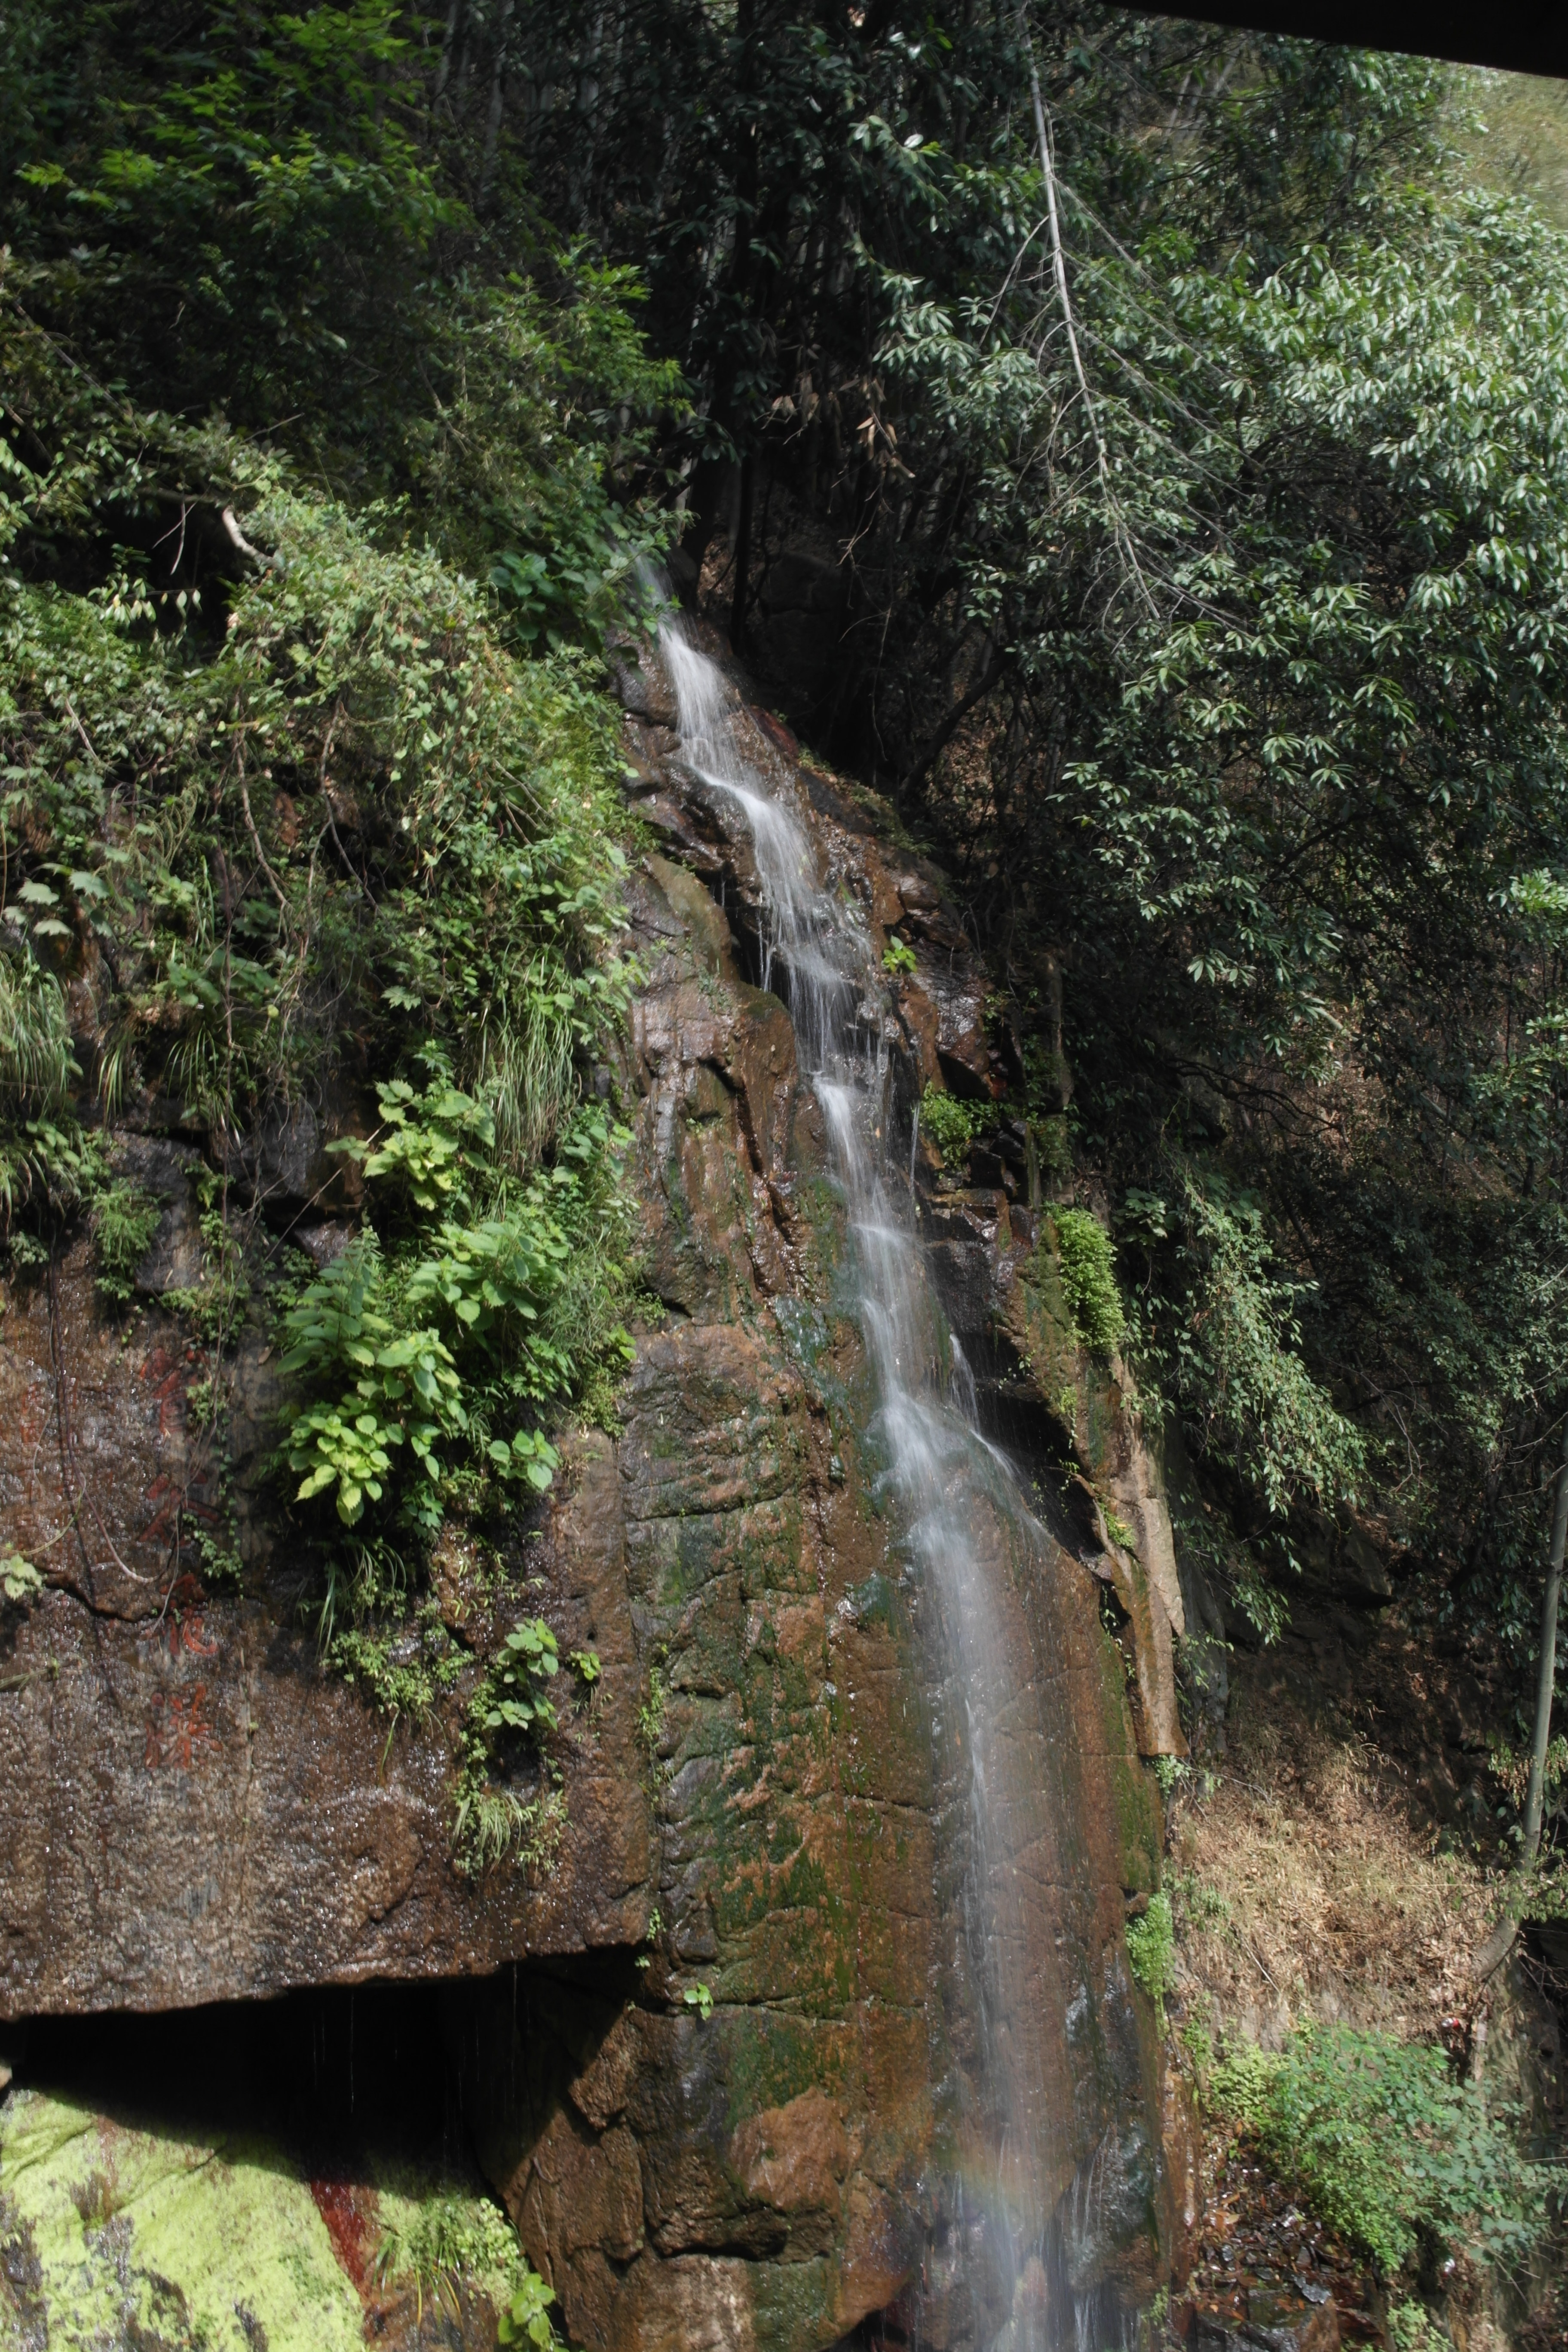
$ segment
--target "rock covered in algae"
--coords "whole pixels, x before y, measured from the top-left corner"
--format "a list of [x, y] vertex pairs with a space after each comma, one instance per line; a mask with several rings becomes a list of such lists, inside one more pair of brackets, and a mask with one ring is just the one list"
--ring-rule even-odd
[[495, 2307], [510, 2287], [509, 2264], [471, 2279], [422, 2282], [410, 2274], [405, 2251], [433, 2234], [419, 2224], [433, 2206], [469, 2240], [491, 2245], [507, 2225], [467, 2184], [434, 2183], [395, 2172], [375, 2179], [314, 2179], [279, 2146], [262, 2137], [193, 2136], [106, 2116], [72, 2098], [21, 2090], [0, 2109], [0, 2352], [356, 2352], [371, 2331], [383, 2347], [488, 2347], [495, 2343]]
[[4, 2232], [0, 2339], [8, 2345], [72, 2343], [184, 2345], [198, 2340], [243, 2352], [264, 2339], [270, 2352], [346, 2352], [363, 2341], [363, 2309], [306, 2182], [264, 2143], [205, 2144], [122, 2126], [73, 2101], [25, 2091], [12, 2095], [0, 2120], [0, 2231]]

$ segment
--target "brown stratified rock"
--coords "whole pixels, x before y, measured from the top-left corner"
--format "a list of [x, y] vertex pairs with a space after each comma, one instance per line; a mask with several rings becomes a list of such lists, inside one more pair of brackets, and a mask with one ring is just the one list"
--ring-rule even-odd
[[[577, 1443], [529, 1561], [563, 1646], [596, 1647], [605, 1665], [604, 1699], [563, 1749], [567, 1820], [555, 1867], [538, 1885], [515, 1874], [472, 1885], [454, 1875], [450, 1855], [452, 1748], [471, 1670], [437, 1721], [393, 1736], [347, 1683], [321, 1674], [314, 1638], [282, 1592], [215, 1599], [174, 1554], [174, 1524], [196, 1520], [208, 1490], [184, 1409], [188, 1385], [170, 1384], [166, 1326], [126, 1347], [95, 1318], [87, 1271], [72, 1259], [61, 1270], [64, 1404], [73, 1436], [67, 1488], [58, 1444], [37, 1444], [0, 1470], [8, 1538], [50, 1577], [51, 1588], [24, 1616], [9, 1612], [0, 1631], [7, 1689], [0, 1693], [0, 2017], [72, 2010], [161, 2009], [376, 1977], [472, 1974], [522, 1955], [636, 1942], [651, 1906], [650, 1817], [635, 1726], [636, 1648], [614, 1516], [602, 1506], [616, 1477], [607, 1442], [592, 1433]], [[0, 1325], [0, 1408], [48, 1427], [58, 1391], [47, 1360], [47, 1294], [43, 1286]], [[482, 1634], [494, 1637], [494, 1599]]]
[[785, 2105], [748, 2117], [732, 2137], [729, 2157], [750, 2197], [786, 2213], [820, 2210], [837, 2213], [840, 2200], [840, 2186], [849, 2168], [850, 2153], [839, 2107], [816, 2086]]

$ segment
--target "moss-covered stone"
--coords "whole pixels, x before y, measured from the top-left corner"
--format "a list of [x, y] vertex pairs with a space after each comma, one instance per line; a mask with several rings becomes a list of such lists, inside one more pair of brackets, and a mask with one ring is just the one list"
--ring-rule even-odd
[[[73, 2101], [25, 2092], [13, 2094], [0, 2113], [0, 2233], [37, 2263], [35, 2296], [51, 2343], [92, 2345], [105, 2352], [169, 2347], [171, 2352], [250, 2352], [261, 2341], [273, 2352], [357, 2352], [363, 2340], [364, 2305], [334, 2253], [332, 2240], [307, 2182], [278, 2148], [258, 2141], [201, 2142], [113, 2121]], [[28, 2343], [18, 2291], [5, 2281], [19, 2265], [0, 2263], [0, 2315], [14, 2303], [0, 2342]]]

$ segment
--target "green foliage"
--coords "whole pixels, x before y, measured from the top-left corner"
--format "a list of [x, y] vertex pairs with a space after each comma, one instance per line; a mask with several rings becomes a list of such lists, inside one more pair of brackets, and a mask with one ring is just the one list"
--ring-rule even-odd
[[459, 1775], [457, 1823], [453, 1839], [454, 1864], [461, 1876], [477, 1880], [507, 1864], [528, 1874], [544, 1876], [554, 1862], [565, 1824], [565, 1799], [552, 1787], [527, 1799], [508, 1786], [493, 1787], [485, 1776], [486, 1766], [477, 1762], [471, 1774], [466, 1763]]
[[1201, 2091], [1205, 2089], [1214, 2061], [1214, 2042], [1209, 2031], [1198, 2019], [1189, 2019], [1181, 2027], [1177, 2038], [1193, 2071], [1194, 2076]]
[[714, 2004], [710, 1988], [703, 1981], [684, 1988], [682, 1995], [683, 2004], [694, 2011], [700, 2021], [705, 2021], [711, 2016]]
[[[684, 431], [679, 374], [644, 346], [635, 274], [561, 246], [525, 190], [509, 123], [473, 122], [419, 24], [375, 0], [277, 17], [244, 5], [198, 12], [177, 39], [144, 1], [80, 18], [48, 0], [25, 0], [0, 21], [0, 1217], [13, 1272], [44, 1265], [87, 1221], [104, 1296], [127, 1300], [157, 1209], [114, 1166], [114, 1122], [179, 1129], [201, 1145], [202, 1277], [161, 1301], [207, 1344], [193, 1411], [220, 1447], [236, 1328], [270, 1314], [288, 1391], [279, 1456], [303, 1558], [315, 1568], [321, 1657], [391, 1719], [427, 1717], [461, 1661], [419, 1605], [432, 1538], [440, 1523], [502, 1520], [549, 1486], [574, 1409], [612, 1420], [633, 1282], [617, 1125], [583, 1083], [626, 1012], [618, 724], [595, 657], [633, 566], [668, 540], [651, 430]], [[563, 1818], [558, 1789], [512, 1790], [499, 1751], [536, 1688], [513, 1675], [463, 1732], [460, 1848], [470, 1865], [547, 1863]], [[338, 1150], [327, 1209], [356, 1219], [349, 1248], [324, 1267], [276, 1279], [277, 1192], [321, 1130]], [[215, 1536], [203, 1570], [237, 1580], [238, 1558]]]
[[[912, 949], [901, 939], [892, 938], [882, 954], [883, 970], [895, 976], [913, 973], [917, 968], [917, 960]], [[932, 1092], [928, 1086], [927, 1092]]]
[[100, 1135], [82, 1128], [68, 1110], [52, 1118], [24, 1118], [0, 1126], [0, 1211], [6, 1222], [6, 1238], [14, 1263], [23, 1265], [43, 1264], [49, 1254], [38, 1229], [52, 1234], [63, 1221], [89, 1207], [109, 1178]]
[[[383, 1069], [422, 1048], [426, 1083], [390, 1074], [378, 1080], [381, 1124], [358, 1153], [375, 1208], [358, 1243], [310, 1286], [289, 1314], [285, 1362], [299, 1384], [288, 1449], [300, 1503], [325, 1502], [342, 1527], [416, 1535], [437, 1518], [452, 1475], [478, 1473], [492, 1487], [546, 1485], [555, 1458], [537, 1410], [624, 1362], [627, 1341], [613, 1310], [624, 1229], [614, 1190], [618, 1134], [599, 1107], [575, 1107], [575, 1059], [620, 1015], [627, 978], [615, 952], [620, 852], [606, 835], [615, 722], [565, 654], [521, 670], [493, 643], [477, 592], [424, 551], [384, 551], [355, 519], [296, 493], [264, 468], [273, 562], [237, 595], [224, 641], [212, 652], [111, 627], [88, 601], [48, 597], [16, 578], [8, 603], [13, 689], [5, 810], [27, 845], [55, 830], [65, 856], [41, 865], [24, 848], [10, 867], [17, 908], [36, 870], [71, 919], [71, 939], [96, 940], [118, 983], [102, 1011], [99, 1066], [120, 1086], [173, 1091], [227, 1157], [305, 1082], [319, 1083], [350, 1020]], [[7, 982], [27, 1019], [14, 1024], [13, 1116], [0, 1133], [0, 1175], [15, 1215], [47, 1223], [90, 1206], [102, 1282], [124, 1297], [153, 1208], [110, 1177], [101, 1138], [63, 1109], [37, 1115], [63, 1081], [52, 979]], [[248, 1289], [229, 1202], [215, 1196], [204, 1219], [205, 1281], [164, 1302], [219, 1339], [243, 1312]], [[69, 753], [79, 729], [125, 764], [162, 766], [162, 793], [142, 802]], [[213, 869], [249, 875], [250, 893], [226, 915], [211, 896]], [[377, 876], [322, 874], [322, 849], [346, 862], [345, 826]], [[300, 793], [316, 794], [315, 834], [294, 832]]]
[[645, 1972], [651, 1967], [654, 1950], [664, 1923], [657, 1905], [650, 1913], [644, 1938], [645, 1949], [637, 1956], [635, 1965], [639, 1971]]
[[[1531, 1769], [1530, 1756], [1517, 1753], [1506, 1740], [1499, 1738], [1489, 1746], [1489, 1767], [1516, 1809], [1523, 1811]], [[1568, 1778], [1568, 1736], [1560, 1734], [1550, 1741], [1546, 1751], [1542, 1794], [1549, 1806]]]
[[[854, 556], [858, 620], [837, 650], [828, 757], [883, 787], [953, 872], [978, 940], [1027, 1014], [1031, 1111], [1071, 1110], [1079, 1152], [1121, 1184], [1163, 1185], [1172, 1149], [1254, 1197], [1269, 1245], [1313, 1291], [1263, 1316], [1292, 1396], [1272, 1430], [1232, 1391], [1241, 1426], [1210, 1431], [1276, 1519], [1348, 1482], [1454, 1580], [1452, 1601], [1522, 1643], [1538, 1572], [1541, 1445], [1561, 1405], [1568, 1099], [1559, 1048], [1563, 946], [1516, 881], [1568, 874], [1564, 717], [1568, 245], [1515, 189], [1556, 205], [1561, 126], [1534, 95], [1523, 169], [1463, 128], [1466, 112], [1518, 115], [1526, 95], [1422, 61], [1108, 13], [890, 5], [827, 19], [628, 0], [607, 74], [592, 22], [557, 1], [531, 10], [521, 39], [533, 88], [560, 95], [531, 111], [523, 143], [542, 201], [647, 276], [654, 337], [702, 388], [708, 444], [688, 496], [691, 551], [751, 514], [751, 550], [724, 576], [742, 621], [782, 541]], [[1059, 265], [1026, 89], [1034, 66], [1050, 123]], [[1203, 1303], [1174, 1278], [1158, 1294], [1187, 1322]], [[1361, 1432], [1365, 1460], [1318, 1409], [1321, 1399]], [[749, 460], [751, 497], [736, 499], [731, 447]], [[647, 91], [659, 92], [659, 137], [644, 136]]]
[[498, 2342], [500, 2346], [531, 2345], [544, 2352], [561, 2345], [548, 2314], [554, 2297], [543, 2280], [531, 2271], [515, 2289], [499, 2318]]
[[353, 495], [414, 496], [438, 536], [472, 574], [515, 552], [543, 565], [553, 630], [577, 635], [601, 582], [648, 541], [647, 527], [625, 495], [644, 457], [649, 413], [679, 416], [683, 394], [673, 368], [649, 360], [628, 313], [640, 292], [632, 276], [561, 248], [533, 206], [513, 162], [509, 128], [492, 117], [473, 124], [427, 28], [385, 0], [356, 0], [280, 17], [241, 5], [204, 12], [174, 42], [144, 4], [79, 20], [49, 0], [23, 0], [5, 23], [0, 143], [15, 164], [0, 218], [24, 297], [55, 338], [93, 353], [101, 381], [120, 383], [142, 407], [198, 419], [216, 412], [294, 450]]
[[[59, 1108], [66, 1101], [71, 1078], [78, 1075], [64, 997], [56, 979], [15, 950], [0, 955], [0, 1102], [8, 1107], [26, 1105], [41, 1111]], [[52, 885], [35, 877], [29, 898], [24, 896], [27, 884], [16, 893], [22, 908], [12, 930], [27, 926], [37, 938], [41, 922], [58, 926], [58, 890]], [[33, 904], [42, 905], [48, 911], [27, 921]]]
[[1137, 1549], [1136, 1538], [1131, 1527], [1109, 1506], [1102, 1501], [1100, 1505], [1100, 1515], [1111, 1542], [1122, 1549], [1135, 1554]]
[[243, 1590], [244, 1570], [242, 1559], [232, 1544], [225, 1544], [205, 1528], [196, 1527], [184, 1539], [196, 1559], [203, 1586], [209, 1591], [226, 1589], [237, 1592]]
[[510, 1185], [489, 1108], [446, 1084], [416, 1097], [407, 1086], [383, 1088], [384, 1141], [350, 1144], [370, 1179], [392, 1194], [391, 1230], [407, 1236], [388, 1262], [372, 1228], [331, 1262], [286, 1312], [284, 1370], [298, 1376], [304, 1398], [289, 1426], [289, 1467], [300, 1476], [298, 1501], [330, 1492], [342, 1524], [356, 1525], [370, 1501], [414, 1529], [434, 1528], [442, 1514], [442, 1480], [462, 1461], [497, 1487], [547, 1488], [559, 1457], [544, 1433], [517, 1418], [580, 1387], [595, 1366], [621, 1367], [631, 1347], [623, 1325], [584, 1315], [572, 1265], [586, 1235], [609, 1239], [615, 1226], [605, 1178], [622, 1138], [595, 1106], [577, 1112], [558, 1136], [554, 1166]]
[[664, 1732], [667, 1698], [666, 1684], [659, 1664], [656, 1662], [650, 1665], [648, 1672], [648, 1696], [639, 1706], [637, 1712], [637, 1732], [650, 1763], [657, 1763], [658, 1747]]
[[[202, 1214], [199, 1228], [203, 1244], [202, 1281], [187, 1289], [169, 1289], [163, 1294], [163, 1304], [168, 1310], [181, 1314], [208, 1343], [222, 1343], [237, 1324], [249, 1300], [250, 1287], [242, 1244], [219, 1202]], [[211, 1175], [203, 1175], [203, 1190], [212, 1195], [215, 1190]]]
[[505, 1729], [536, 1732], [556, 1727], [557, 1715], [543, 1685], [558, 1673], [559, 1660], [555, 1636], [543, 1620], [521, 1620], [506, 1633], [475, 1703], [476, 1720], [486, 1734], [494, 1735]]
[[1420, 2303], [1409, 2299], [1390, 2305], [1387, 2324], [1389, 2336], [1394, 2352], [1438, 2352], [1448, 2340], [1446, 2333]]
[[[971, 635], [1011, 633], [997, 709], [1026, 698], [1072, 738], [1058, 787], [1037, 787], [1047, 742], [1030, 728], [992, 729], [984, 783], [963, 767], [940, 790], [943, 823], [998, 881], [983, 894], [999, 949], [1043, 902], [1069, 980], [1063, 1012], [1086, 1135], [1130, 1175], [1152, 1177], [1173, 1137], [1224, 1161], [1235, 1184], [1229, 1206], [1203, 1181], [1209, 1207], [1233, 1218], [1245, 1184], [1265, 1233], [1321, 1286], [1282, 1297], [1247, 1240], [1196, 1212], [1186, 1237], [1221, 1287], [1161, 1294], [1195, 1343], [1186, 1393], [1197, 1425], [1279, 1517], [1297, 1500], [1363, 1488], [1375, 1459], [1344, 1406], [1382, 1424], [1396, 1520], [1474, 1578], [1487, 1564], [1500, 1610], [1527, 1547], [1537, 1446], [1561, 1375], [1551, 1340], [1568, 1259], [1555, 1178], [1568, 1139], [1552, 1042], [1562, 950], [1547, 894], [1515, 883], [1568, 866], [1561, 573], [1568, 543], [1563, 346], [1568, 252], [1527, 212], [1429, 181], [1418, 197], [1385, 190], [1375, 236], [1348, 210], [1311, 219], [1278, 263], [1208, 247], [1200, 224], [1167, 215], [1141, 244], [1116, 190], [1110, 210], [1063, 163], [1074, 299], [1093, 363], [1101, 457], [1086, 424], [1077, 485], [1047, 467], [1029, 524], [1013, 490], [1080, 395], [1037, 362], [1057, 294], [1047, 288], [1020, 336], [985, 340], [981, 310], [936, 320], [913, 293], [900, 347], [915, 398], [944, 418], [940, 446], [994, 457], [974, 522]], [[1248, 165], [1235, 144], [1199, 167], [1215, 192]], [[1532, 286], [1529, 324], [1497, 295], [1504, 281]], [[1216, 1412], [1205, 1399], [1215, 1358], [1228, 1379]], [[1099, 630], [1081, 621], [1099, 578]]]
[[1194, 1872], [1182, 1874], [1174, 1883], [1173, 1892], [1186, 1920], [1200, 1930], [1224, 1926], [1230, 1918], [1230, 1906], [1227, 1899], [1215, 1889], [1201, 1881]]
[[967, 1101], [928, 1081], [920, 1102], [921, 1130], [946, 1159], [960, 1160], [965, 1158], [973, 1141], [995, 1124], [999, 1113], [993, 1104]]
[[[1280, 1519], [1301, 1499], [1325, 1506], [1354, 1495], [1366, 1465], [1366, 1442], [1307, 1369], [1301, 1358], [1300, 1310], [1313, 1286], [1276, 1274], [1258, 1202], [1182, 1168], [1175, 1218], [1179, 1236], [1173, 1255], [1177, 1297], [1155, 1298], [1146, 1309], [1144, 1349], [1173, 1389], [1196, 1446], [1234, 1473], [1260, 1500], [1268, 1517]], [[1142, 1196], [1142, 1222], [1149, 1223], [1148, 1196]]]
[[417, 2289], [420, 2310], [426, 2293], [446, 2305], [455, 2319], [461, 2315], [457, 2288], [465, 2284], [489, 2291], [500, 2305], [500, 2342], [555, 2347], [560, 2342], [547, 2316], [554, 2297], [526, 2259], [510, 2221], [499, 2207], [483, 2199], [436, 2194], [415, 2205], [406, 2221], [384, 2231], [374, 2263], [378, 2282], [394, 2286], [410, 2280]]
[[128, 1181], [115, 1180], [99, 1191], [93, 1203], [89, 1223], [94, 1254], [96, 1284], [100, 1294], [115, 1305], [124, 1306], [133, 1295], [133, 1278], [151, 1244], [162, 1216], [162, 1203], [143, 1188]]
[[[535, 1751], [558, 1726], [558, 1713], [548, 1686], [560, 1669], [556, 1635], [542, 1618], [521, 1620], [503, 1637], [469, 1702], [461, 1745], [452, 1843], [458, 1867], [464, 1875], [479, 1878], [508, 1859], [534, 1871], [549, 1868], [565, 1820], [563, 1803], [556, 1788], [526, 1798], [497, 1778], [506, 1769], [510, 1746], [520, 1734]], [[572, 1661], [584, 1686], [591, 1686], [601, 1672], [595, 1654], [574, 1652]]]
[[437, 1685], [424, 1657], [392, 1658], [388, 1642], [352, 1628], [333, 1636], [323, 1650], [323, 1663], [332, 1671], [359, 1685], [393, 1726], [405, 1717], [416, 1724], [425, 1721], [434, 1705]]
[[1152, 1895], [1146, 1912], [1128, 1922], [1125, 1932], [1129, 1959], [1135, 1979], [1154, 2004], [1162, 2034], [1165, 2028], [1164, 1999], [1173, 1984], [1175, 1951], [1172, 1907], [1169, 1895], [1163, 1890]]
[[1110, 1237], [1089, 1212], [1063, 1208], [1054, 1217], [1063, 1292], [1079, 1343], [1095, 1353], [1107, 1354], [1119, 1348], [1125, 1335], [1125, 1317], [1115, 1276], [1112, 1249]]
[[14, 1549], [7, 1549], [0, 1558], [0, 1598], [6, 1606], [25, 1607], [44, 1590], [44, 1579], [26, 1559]]
[[1324, 2220], [1364, 2246], [1386, 2276], [1394, 2277], [1412, 2256], [1423, 2230], [1457, 2251], [1510, 2268], [1526, 2258], [1543, 2224], [1550, 2169], [1521, 2154], [1510, 2113], [1489, 2111], [1478, 2087], [1454, 2082], [1445, 2053], [1432, 2046], [1335, 2028], [1298, 2030], [1283, 2051], [1273, 2054], [1245, 2044], [1228, 2053], [1212, 2075], [1211, 2092], [1215, 2106], [1256, 2133], [1267, 2157], [1294, 2180]]

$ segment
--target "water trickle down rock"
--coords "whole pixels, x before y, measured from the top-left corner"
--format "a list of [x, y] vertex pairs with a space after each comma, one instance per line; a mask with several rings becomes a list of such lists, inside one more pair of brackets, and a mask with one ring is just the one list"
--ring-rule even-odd
[[[794, 1285], [783, 1290], [753, 1240], [752, 1273], [829, 1428], [841, 1496], [883, 1515], [884, 1559], [864, 1587], [845, 1575], [841, 1537], [826, 1554], [843, 1594], [828, 1619], [833, 1708], [845, 1696], [831, 1644], [837, 1627], [897, 1631], [898, 1706], [906, 1721], [925, 1697], [926, 1773], [904, 1738], [912, 1780], [927, 1779], [934, 1906], [911, 1873], [888, 1893], [929, 1945], [925, 2065], [932, 2105], [926, 2146], [902, 2136], [899, 2167], [875, 2183], [889, 2215], [880, 2231], [931, 2341], [988, 2340], [1001, 2324], [1019, 2347], [1072, 2328], [1072, 2304], [1112, 2267], [1152, 2276], [1171, 2222], [1152, 2051], [1137, 2015], [1119, 1934], [1125, 1895], [1152, 1883], [1158, 1833], [1147, 1786], [1130, 1756], [1121, 1662], [1098, 1626], [1093, 1578], [1025, 1511], [1013, 1475], [940, 1391], [942, 1338], [907, 1216], [889, 1198], [891, 1143], [924, 1079], [958, 1065], [975, 1093], [1000, 1089], [984, 1019], [984, 986], [930, 871], [889, 863], [889, 814], [823, 775], [778, 758], [779, 730], [756, 722], [712, 666], [680, 640], [664, 646], [683, 710], [680, 753], [633, 726], [637, 794], [721, 903], [742, 953], [788, 997], [808, 1081], [797, 1084], [788, 1162], [749, 1179], [772, 1204]], [[734, 1869], [731, 1843], [755, 1799], [744, 1785], [707, 1808], [702, 1873], [687, 1874], [680, 1895]], [[1112, 1396], [1102, 1418], [1121, 1433], [1114, 1491], [1142, 1496], [1145, 1541], [1161, 1506], [1134, 1424]], [[1170, 1620], [1158, 1657], [1154, 1612], [1145, 1608], [1139, 1659], [1168, 1735], [1146, 1745], [1180, 1748], [1170, 1675]], [[889, 925], [919, 908], [917, 973], [892, 999], [877, 966]], [[770, 1998], [719, 1927], [709, 1943], [719, 2000]], [[686, 1830], [688, 1792], [724, 1786], [710, 1759], [676, 1735], [673, 1810]], [[851, 1751], [885, 1754], [886, 1734], [852, 1685]], [[713, 1298], [670, 1293], [700, 1321]], [[772, 1998], [798, 1998], [788, 1971], [772, 1978]], [[984, 1773], [1005, 1786], [976, 1805]], [[900, 1346], [923, 1359], [900, 1372]]]

